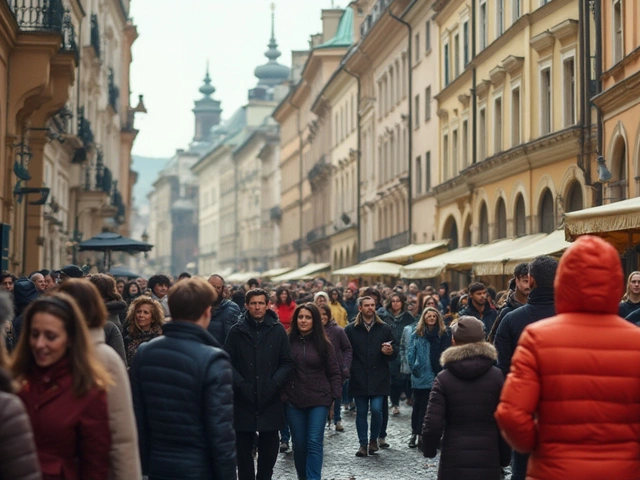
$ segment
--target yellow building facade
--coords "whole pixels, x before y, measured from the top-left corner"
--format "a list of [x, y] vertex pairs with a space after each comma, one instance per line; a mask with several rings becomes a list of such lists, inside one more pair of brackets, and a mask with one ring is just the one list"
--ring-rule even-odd
[[579, 1], [559, 0], [551, 2], [524, 1], [517, 2], [453, 0], [436, 2], [436, 21], [439, 27], [440, 91], [436, 97], [439, 122], [440, 169], [434, 193], [437, 204], [436, 226], [438, 238], [451, 238], [453, 247], [485, 243], [502, 238], [542, 232], [550, 233], [561, 225], [563, 213], [584, 208], [593, 202], [589, 167], [595, 158], [579, 121], [592, 113], [581, 110], [580, 101], [583, 90], [579, 80], [581, 57]]

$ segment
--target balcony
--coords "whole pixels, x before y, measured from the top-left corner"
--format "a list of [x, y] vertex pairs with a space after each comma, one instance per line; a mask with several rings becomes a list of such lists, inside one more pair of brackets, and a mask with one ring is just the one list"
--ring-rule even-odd
[[282, 211], [281, 207], [279, 205], [272, 207], [269, 212], [270, 220], [275, 221], [280, 221], [282, 217]]
[[108, 79], [108, 97], [109, 105], [116, 114], [118, 111], [118, 104], [120, 92], [118, 87], [115, 82], [115, 74], [113, 68], [109, 68]]
[[410, 243], [409, 233], [410, 232], [406, 231], [383, 239], [375, 242], [375, 249], [381, 253], [378, 254], [386, 253], [398, 249], [407, 245]]
[[100, 29], [98, 21], [98, 17], [97, 14], [92, 14], [90, 22], [91, 26], [90, 37], [90, 43], [91, 47], [93, 47], [96, 57], [99, 58], [101, 57], [101, 42]]
[[84, 106], [78, 107], [78, 136], [81, 140], [85, 147], [91, 147], [94, 143], [94, 136], [91, 125], [91, 122], [85, 118], [85, 113]]
[[326, 229], [326, 225], [322, 225], [324, 226], [317, 227], [307, 233], [306, 238], [307, 244], [311, 245], [310, 244], [321, 241], [327, 238]]
[[9, 0], [9, 4], [15, 16], [20, 29], [26, 32], [45, 32], [62, 33], [64, 14], [64, 8], [61, 0]]

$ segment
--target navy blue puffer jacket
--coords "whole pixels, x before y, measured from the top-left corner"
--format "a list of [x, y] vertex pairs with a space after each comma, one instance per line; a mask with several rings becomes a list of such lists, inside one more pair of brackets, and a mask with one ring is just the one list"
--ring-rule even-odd
[[220, 345], [224, 345], [227, 336], [232, 326], [236, 324], [240, 318], [241, 312], [237, 305], [229, 299], [223, 299], [219, 305], [212, 310], [211, 319], [208, 329], [209, 333], [217, 340]]
[[163, 336], [139, 346], [130, 371], [134, 407], [139, 436], [139, 444], [143, 473], [156, 480], [170, 479], [195, 480], [236, 478], [235, 432], [233, 426], [233, 412], [232, 369], [228, 356], [206, 330], [190, 322], [174, 321], [163, 325]]

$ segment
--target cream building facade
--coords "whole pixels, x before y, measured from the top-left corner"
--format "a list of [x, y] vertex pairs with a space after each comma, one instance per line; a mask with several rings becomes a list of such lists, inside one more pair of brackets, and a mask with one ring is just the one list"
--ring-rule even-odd
[[579, 80], [580, 60], [591, 53], [580, 48], [582, 44], [578, 34], [579, 2], [566, 0], [547, 2], [498, 2], [480, 1], [476, 10], [468, 0], [436, 1], [436, 21], [439, 27], [440, 91], [436, 97], [438, 117], [441, 167], [434, 191], [437, 207], [437, 238], [451, 238], [454, 245], [464, 246], [483, 243], [510, 236], [553, 231], [562, 223], [562, 213], [590, 206], [592, 201], [586, 165], [594, 160], [593, 152], [589, 148], [590, 140], [578, 122], [592, 114], [580, 100], [585, 91]]

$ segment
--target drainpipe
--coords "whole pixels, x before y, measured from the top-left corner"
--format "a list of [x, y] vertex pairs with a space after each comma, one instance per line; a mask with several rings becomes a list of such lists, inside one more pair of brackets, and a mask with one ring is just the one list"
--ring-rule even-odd
[[352, 73], [343, 67], [343, 71], [357, 80], [357, 101], [356, 105], [357, 117], [357, 140], [356, 163], [357, 192], [356, 207], [357, 240], [358, 255], [358, 259], [354, 259], [356, 263], [359, 263], [361, 248], [361, 169], [361, 119], [359, 114], [361, 103], [360, 92], [361, 94], [361, 81], [359, 76]]
[[303, 141], [302, 132], [300, 124], [300, 108], [296, 106], [288, 98], [287, 103], [297, 111], [297, 127], [299, 142], [299, 203], [300, 201], [299, 210], [299, 225], [300, 237], [299, 239], [300, 243], [297, 254], [297, 259], [298, 269], [301, 265], [302, 261], [303, 229]]
[[[401, 18], [397, 16], [388, 8], [389, 16], [408, 28], [408, 118], [408, 181], [407, 189], [408, 211], [408, 228], [409, 236], [408, 243], [413, 242], [412, 233], [412, 183], [411, 181], [412, 177], [413, 139], [413, 97], [412, 66], [413, 60], [412, 49], [413, 39], [412, 28], [410, 24]], [[414, 0], [405, 11], [403, 15], [418, 1]]]
[[[475, 63], [472, 69], [472, 86], [471, 90], [472, 118], [472, 164], [477, 163], [477, 102], [476, 87], [477, 83]], [[474, 0], [472, 4], [470, 24], [471, 24], [471, 61], [475, 58], [476, 54], [476, 3]]]
[[578, 166], [582, 171], [584, 176], [585, 184], [590, 184], [590, 178], [586, 171], [585, 152], [585, 136], [587, 109], [586, 105], [587, 89], [587, 83], [585, 79], [587, 75], [586, 70], [586, 66], [588, 55], [585, 53], [587, 49], [585, 43], [585, 6], [584, 2], [578, 2], [579, 11], [578, 30], [578, 37], [580, 56], [579, 74], [581, 91], [579, 120], [580, 132], [580, 151], [578, 159]]
[[[601, 2], [595, 2], [594, 9], [595, 35], [595, 74], [596, 96], [602, 92], [602, 83], [601, 79], [602, 75], [602, 17], [601, 19], [602, 11]], [[596, 107], [597, 113], [597, 153], [602, 156], [603, 148], [603, 117], [600, 109]]]

